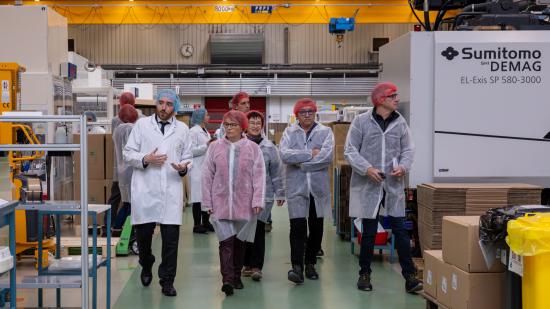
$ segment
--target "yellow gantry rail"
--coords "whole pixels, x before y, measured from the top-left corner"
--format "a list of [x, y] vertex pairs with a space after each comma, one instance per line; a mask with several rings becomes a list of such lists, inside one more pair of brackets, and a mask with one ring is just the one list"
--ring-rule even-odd
[[[361, 24], [376, 23], [418, 23], [411, 10], [408, 0], [332, 1], [197, 1], [175, 1], [167, 0], [149, 1], [126, 1], [23, 1], [23, 5], [47, 5], [68, 19], [68, 24], [327, 24], [331, 17], [351, 17], [359, 9], [355, 22]], [[273, 7], [271, 13], [251, 13], [251, 7], [256, 5]], [[13, 4], [15, 1], [0, 1], [0, 4]], [[431, 21], [435, 21], [435, 13], [431, 13]], [[418, 15], [423, 22], [422, 12], [417, 11]]]

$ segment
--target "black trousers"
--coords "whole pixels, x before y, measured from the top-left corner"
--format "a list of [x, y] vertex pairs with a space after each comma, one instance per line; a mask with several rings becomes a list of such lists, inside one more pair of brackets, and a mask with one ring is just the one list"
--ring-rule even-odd
[[[121, 203], [121, 193], [119, 187], [118, 182], [113, 182], [112, 185], [111, 190], [111, 194], [108, 200], [108, 204], [112, 205], [111, 206], [111, 225], [114, 225], [118, 211], [120, 203]], [[105, 216], [105, 222], [107, 222], [106, 218]]]
[[209, 215], [206, 211], [201, 211], [201, 203], [193, 203], [192, 206], [194, 225], [195, 226], [204, 225], [209, 223]]
[[263, 269], [265, 253], [265, 223], [258, 220], [255, 234], [255, 238], [253, 243], [246, 242], [246, 247], [244, 263], [244, 267]]
[[[160, 224], [162, 243], [162, 260], [158, 270], [158, 274], [161, 286], [168, 284], [173, 284], [177, 268], [177, 259], [180, 225], [168, 225]], [[145, 224], [134, 225], [139, 249], [139, 263], [144, 268], [151, 268], [156, 260], [151, 249], [153, 233], [157, 223], [147, 223]]]
[[[308, 219], [302, 218], [290, 219], [290, 234], [291, 256], [291, 261], [293, 265], [298, 265], [303, 267], [304, 264], [316, 264], [317, 258], [317, 254], [321, 248], [323, 233], [323, 218], [317, 218], [315, 203], [313, 196], [310, 196], [309, 215]], [[309, 228], [309, 236], [308, 233], [308, 226]]]

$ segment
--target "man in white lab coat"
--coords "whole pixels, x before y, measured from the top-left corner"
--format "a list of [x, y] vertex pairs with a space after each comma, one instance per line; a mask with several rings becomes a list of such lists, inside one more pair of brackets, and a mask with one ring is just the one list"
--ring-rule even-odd
[[142, 285], [147, 286], [152, 282], [152, 267], [156, 259], [151, 250], [152, 237], [156, 224], [160, 224], [162, 243], [162, 261], [159, 267], [158, 273], [163, 294], [167, 296], [176, 296], [176, 291], [173, 284], [176, 273], [178, 244], [179, 238], [179, 228], [182, 222], [183, 202], [183, 194], [182, 177], [185, 176], [192, 160], [191, 143], [188, 126], [182, 122], [176, 120], [174, 115], [179, 108], [179, 96], [172, 90], [162, 90], [156, 96], [156, 114], [139, 120], [135, 125], [124, 149], [124, 160], [134, 168], [131, 185], [132, 223], [135, 227], [139, 251], [139, 261], [142, 268], [141, 277]]

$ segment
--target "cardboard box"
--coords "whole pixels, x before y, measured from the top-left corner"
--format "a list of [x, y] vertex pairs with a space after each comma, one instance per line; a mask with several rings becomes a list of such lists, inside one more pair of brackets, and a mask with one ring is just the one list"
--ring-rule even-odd
[[[101, 134], [87, 134], [88, 158], [88, 179], [93, 180], [105, 180], [105, 135]], [[74, 167], [74, 179], [80, 179], [80, 151], [73, 153]], [[80, 134], [76, 134], [72, 137], [75, 144], [80, 143]]]
[[505, 273], [468, 273], [452, 265], [451, 282], [450, 286], [451, 292], [451, 308], [456, 309], [475, 309], [479, 308], [488, 309], [497, 309], [504, 308]]
[[443, 218], [442, 235], [443, 259], [445, 262], [455, 266], [467, 272], [475, 273], [496, 272], [502, 272], [506, 269], [502, 263], [494, 263], [490, 269], [486, 265], [479, 243], [479, 216], [446, 216]]
[[106, 134], [105, 137], [105, 179], [109, 180], [113, 180], [114, 166], [115, 154], [114, 143], [112, 138], [112, 134]]
[[426, 250], [423, 255], [424, 259], [424, 268], [423, 277], [424, 291], [429, 295], [437, 299], [438, 274], [438, 270], [444, 262], [443, 263], [442, 252], [441, 250]]
[[[93, 204], [106, 204], [106, 184], [105, 180], [88, 180], [88, 203]], [[74, 181], [74, 200], [80, 200], [80, 179]]]
[[437, 272], [438, 277], [437, 278], [437, 300], [443, 305], [451, 309], [452, 301], [451, 295], [452, 291], [451, 282], [451, 278], [453, 270], [453, 266], [442, 261], [438, 263]]

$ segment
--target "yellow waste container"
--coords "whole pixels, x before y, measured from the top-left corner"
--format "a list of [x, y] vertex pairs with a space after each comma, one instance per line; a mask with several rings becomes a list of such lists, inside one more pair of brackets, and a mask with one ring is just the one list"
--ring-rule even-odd
[[550, 214], [546, 213], [537, 213], [509, 221], [507, 229], [508, 233], [506, 240], [512, 251], [517, 254], [523, 256], [522, 298], [522, 309], [545, 309], [550, 308], [550, 298], [548, 294], [550, 288]]

